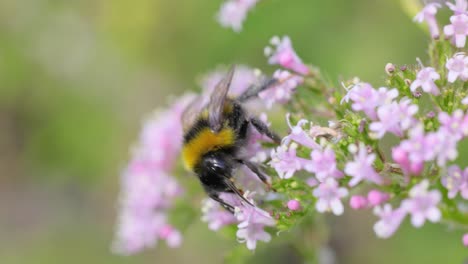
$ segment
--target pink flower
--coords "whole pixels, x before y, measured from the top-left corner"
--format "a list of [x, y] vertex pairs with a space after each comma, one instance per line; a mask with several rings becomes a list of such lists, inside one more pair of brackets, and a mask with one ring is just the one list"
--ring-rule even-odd
[[201, 218], [203, 222], [207, 222], [210, 230], [216, 231], [227, 225], [237, 223], [237, 219], [235, 218], [233, 214], [228, 211], [220, 206], [219, 203], [209, 198], [203, 200], [202, 211], [202, 218]]
[[439, 38], [439, 34], [440, 36], [438, 25], [435, 16], [437, 12], [437, 9], [441, 7], [441, 5], [437, 3], [429, 3], [415, 16], [414, 20], [420, 23], [424, 21], [426, 21], [429, 27], [430, 32], [432, 37], [435, 39]]
[[[423, 163], [424, 161], [428, 161], [432, 159], [435, 155], [433, 146], [427, 144], [426, 137], [424, 133], [424, 128], [422, 124], [419, 124], [409, 131], [409, 139], [402, 141], [400, 145], [402, 151], [406, 152], [410, 164], [416, 164]], [[393, 158], [404, 167], [403, 160], [401, 160], [401, 156], [397, 155]], [[413, 168], [413, 165], [410, 167]]]
[[[426, 146], [426, 138], [424, 134], [424, 128], [422, 124], [418, 125], [409, 131], [409, 139], [402, 141], [400, 145], [402, 150], [408, 153], [408, 158], [410, 162], [421, 162], [427, 160], [428, 150], [430, 146]], [[395, 161], [399, 162], [396, 158]]]
[[285, 36], [281, 39], [276, 36], [271, 39], [270, 43], [275, 47], [275, 50], [268, 46], [265, 49], [265, 55], [269, 57], [268, 64], [278, 64], [287, 69], [292, 70], [300, 74], [305, 75], [309, 73], [308, 67], [304, 64], [303, 64], [301, 60], [297, 55], [292, 46], [290, 38], [287, 36]]
[[383, 180], [381, 176], [374, 170], [373, 165], [374, 161], [376, 157], [375, 154], [368, 154], [367, 147], [361, 144], [358, 151], [357, 155], [354, 156], [354, 160], [347, 163], [345, 167], [345, 173], [353, 178], [349, 181], [349, 186], [353, 187], [363, 180], [366, 180], [378, 184], [382, 184]]
[[[401, 146], [394, 147], [392, 150], [392, 156], [393, 160], [399, 164], [405, 175], [413, 174], [414, 175], [419, 175], [422, 171], [424, 166], [424, 162], [421, 160], [416, 162], [410, 161], [409, 157], [410, 155], [409, 151], [404, 150], [402, 146], [400, 145]], [[405, 179], [409, 180], [409, 177]]]
[[160, 238], [166, 240], [167, 243], [169, 247], [173, 248], [178, 247], [181, 245], [182, 241], [182, 237], [179, 231], [175, 229], [171, 226], [169, 225], [165, 225], [160, 231], [159, 229], [159, 234]]
[[290, 116], [288, 113], [286, 116], [286, 120], [288, 125], [291, 130], [290, 134], [284, 138], [283, 139], [283, 144], [289, 144], [292, 140], [300, 145], [313, 149], [316, 149], [321, 147], [316, 143], [311, 134], [309, 131], [304, 130], [304, 126], [308, 124], [310, 125], [312, 124], [308, 121], [304, 119], [299, 120], [297, 124], [293, 127], [290, 121]]
[[140, 139], [133, 154], [133, 158], [122, 175], [121, 184], [121, 191], [119, 196], [120, 204], [120, 209], [113, 250], [122, 254], [132, 254], [155, 245], [159, 239], [166, 240], [169, 246], [178, 246], [182, 240], [180, 233], [174, 229], [168, 230], [167, 211], [172, 207], [174, 200], [184, 192], [170, 173], [175, 164], [182, 142], [182, 125], [180, 121], [183, 109], [193, 97], [189, 96], [183, 96], [169, 109], [158, 114], [154, 114], [151, 119], [147, 120], [140, 135]]
[[441, 129], [447, 132], [453, 136], [458, 140], [462, 138], [463, 136], [468, 134], [468, 116], [465, 116], [465, 115], [462, 110], [458, 109], [456, 110], [455, 110], [451, 116], [448, 114], [444, 112], [440, 112], [438, 118], [441, 125]]
[[398, 228], [406, 215], [406, 211], [400, 208], [393, 210], [390, 204], [386, 204], [382, 207], [378, 206], [374, 208], [374, 213], [381, 218], [374, 226], [374, 230], [377, 236], [381, 238], [388, 238], [392, 236]]
[[135, 212], [129, 210], [121, 212], [118, 221], [118, 227], [112, 247], [113, 252], [120, 254], [127, 255], [133, 254], [140, 251], [145, 248], [154, 247], [157, 243], [159, 239], [159, 232], [166, 224], [166, 214], [162, 213], [145, 214], [143, 213], [138, 214]]
[[328, 178], [317, 187], [313, 191], [313, 195], [318, 198], [316, 205], [316, 210], [322, 213], [328, 211], [332, 211], [336, 215], [340, 215], [343, 213], [344, 209], [341, 199], [348, 195], [348, 190], [343, 187], [339, 187], [338, 182], [333, 178]]
[[246, 17], [248, 12], [253, 8], [258, 0], [229, 0], [224, 2], [219, 11], [217, 15], [217, 19], [220, 24], [224, 27], [228, 28], [232, 28], [236, 32], [240, 32], [242, 29], [242, 25]]
[[447, 60], [446, 67], [449, 70], [447, 78], [450, 83], [453, 83], [458, 78], [464, 81], [468, 81], [468, 57], [463, 55], [465, 54], [463, 53], [456, 53], [453, 57]]
[[310, 172], [315, 173], [316, 178], [322, 183], [327, 177], [339, 178], [343, 177], [343, 173], [337, 169], [335, 154], [333, 150], [328, 148], [324, 150], [313, 150], [311, 153], [311, 161], [305, 164], [304, 169]]
[[455, 0], [455, 5], [449, 2], [446, 2], [447, 6], [449, 6], [449, 7], [455, 14], [456, 15], [465, 13], [466, 14], [468, 6], [468, 2], [465, 0]]
[[287, 179], [292, 177], [296, 171], [301, 170], [306, 159], [300, 158], [296, 156], [296, 149], [297, 145], [292, 144], [289, 147], [282, 145], [276, 148], [276, 150], [272, 150], [271, 157], [270, 166], [274, 168], [278, 174], [281, 179]]
[[359, 195], [355, 195], [351, 197], [349, 203], [351, 208], [355, 210], [366, 208], [368, 204], [366, 197]]
[[407, 212], [411, 214], [411, 223], [416, 227], [421, 227], [424, 223], [426, 219], [432, 222], [436, 222], [440, 221], [441, 213], [437, 206], [441, 199], [441, 193], [437, 190], [428, 191], [429, 181], [425, 179], [411, 189], [409, 194], [409, 198], [402, 202], [402, 208]]
[[458, 166], [452, 164], [447, 171], [447, 175], [441, 178], [442, 185], [448, 190], [448, 198], [452, 199], [460, 192], [462, 197], [465, 199], [468, 199], [468, 168], [462, 171]]
[[343, 98], [341, 103], [345, 101], [351, 100], [353, 103], [351, 107], [355, 111], [363, 111], [369, 118], [374, 120], [377, 118], [376, 107], [390, 103], [392, 100], [398, 96], [398, 91], [395, 89], [387, 90], [389, 89], [383, 87], [376, 91], [369, 83], [358, 83], [348, 90], [347, 94]]
[[301, 209], [301, 205], [299, 201], [294, 199], [290, 200], [289, 200], [287, 204], [288, 209], [290, 209], [292, 211], [297, 211]]
[[376, 206], [384, 203], [388, 201], [390, 197], [390, 195], [386, 193], [376, 190], [372, 190], [368, 192], [367, 199], [368, 201], [370, 206]]
[[458, 155], [457, 147], [458, 139], [449, 132], [444, 129], [442, 126], [438, 131], [427, 134], [426, 138], [426, 142], [427, 146], [432, 146], [432, 150], [428, 153], [434, 155], [434, 157], [430, 157], [428, 160], [436, 159], [437, 165], [441, 166], [445, 166], [446, 162], [449, 160], [455, 160]]
[[434, 95], [438, 95], [440, 93], [438, 88], [434, 82], [436, 80], [440, 79], [440, 75], [436, 72], [434, 68], [430, 67], [425, 67], [420, 70], [417, 74], [417, 78], [411, 84], [410, 88], [412, 92], [415, 92], [418, 87], [422, 87], [422, 90], [426, 92], [431, 93]]
[[240, 207], [236, 207], [236, 211], [235, 215], [237, 219], [240, 223], [238, 225], [238, 230], [236, 234], [240, 242], [246, 242], [247, 248], [250, 250], [255, 250], [257, 241], [269, 242], [271, 239], [271, 235], [263, 229], [267, 226], [274, 226], [276, 222], [268, 213], [257, 207], [246, 205]]
[[418, 110], [418, 105], [413, 105], [409, 99], [404, 98], [398, 103], [394, 102], [380, 106], [377, 111], [378, 121], [372, 122], [369, 127], [372, 131], [376, 133], [376, 138], [382, 138], [386, 132], [390, 132], [400, 137], [403, 136], [403, 131], [411, 127], [415, 122], [414, 116]]
[[445, 26], [444, 29], [444, 34], [449, 37], [453, 36], [456, 47], [461, 48], [465, 47], [466, 37], [468, 34], [468, 15], [464, 14], [457, 14], [459, 15], [454, 15], [450, 17], [451, 24]]
[[273, 76], [279, 83], [259, 93], [259, 98], [263, 100], [266, 104], [267, 108], [271, 108], [275, 103], [283, 104], [287, 103], [290, 99], [296, 88], [299, 85], [303, 82], [303, 78], [299, 76], [291, 74], [290, 72], [282, 70], [276, 70]]

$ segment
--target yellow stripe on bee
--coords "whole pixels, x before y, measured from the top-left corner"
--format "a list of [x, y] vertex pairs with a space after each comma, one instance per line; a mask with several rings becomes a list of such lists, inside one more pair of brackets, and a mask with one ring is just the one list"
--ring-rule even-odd
[[227, 128], [222, 129], [219, 133], [215, 133], [208, 127], [201, 130], [195, 137], [185, 144], [182, 150], [182, 156], [186, 169], [193, 170], [196, 164], [200, 161], [202, 156], [207, 153], [211, 151], [225, 147], [233, 146], [235, 139], [234, 130]]

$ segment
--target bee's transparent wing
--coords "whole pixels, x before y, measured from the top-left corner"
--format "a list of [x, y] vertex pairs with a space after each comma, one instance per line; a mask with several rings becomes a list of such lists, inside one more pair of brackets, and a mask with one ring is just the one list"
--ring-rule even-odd
[[198, 118], [203, 107], [203, 100], [202, 96], [195, 96], [192, 100], [185, 108], [182, 114], [181, 120], [184, 133], [188, 131], [194, 124]]
[[224, 106], [231, 82], [233, 77], [234, 71], [234, 66], [232, 66], [224, 78], [216, 85], [214, 90], [211, 96], [210, 101], [208, 105], [209, 117], [209, 126], [213, 131], [218, 132], [222, 127], [222, 123]]

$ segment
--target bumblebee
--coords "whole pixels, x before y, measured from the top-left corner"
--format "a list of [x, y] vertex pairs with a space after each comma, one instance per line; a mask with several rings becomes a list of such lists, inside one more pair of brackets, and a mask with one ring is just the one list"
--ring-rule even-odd
[[216, 85], [206, 106], [197, 107], [201, 100], [195, 100], [187, 107], [182, 116], [184, 131], [182, 157], [185, 167], [196, 174], [208, 196], [233, 214], [235, 208], [220, 198], [219, 193], [228, 192], [236, 194], [247, 203], [251, 204], [243, 195], [243, 191], [236, 186], [233, 179], [233, 174], [239, 166], [244, 165], [254, 173], [267, 187], [271, 188], [266, 175], [257, 164], [242, 158], [240, 154], [247, 141], [249, 126], [253, 126], [258, 132], [265, 135], [278, 144], [281, 138], [269, 129], [267, 125], [258, 118], [247, 113], [243, 106], [244, 102], [258, 95], [258, 93], [277, 83], [276, 79], [266, 80], [261, 86], [251, 86], [237, 98], [228, 97], [229, 88], [234, 74], [234, 67], [231, 68], [221, 81]]

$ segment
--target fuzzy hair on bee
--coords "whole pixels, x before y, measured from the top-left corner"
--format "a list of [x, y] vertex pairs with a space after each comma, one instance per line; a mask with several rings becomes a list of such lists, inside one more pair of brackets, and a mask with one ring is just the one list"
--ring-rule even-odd
[[270, 79], [258, 86], [251, 86], [237, 98], [229, 98], [228, 93], [234, 73], [234, 67], [231, 67], [225, 77], [216, 85], [206, 106], [199, 106], [201, 100], [194, 100], [185, 110], [182, 116], [184, 131], [182, 158], [186, 169], [196, 174], [208, 196], [219, 203], [226, 209], [233, 213], [235, 208], [220, 198], [219, 194], [225, 192], [234, 193], [247, 203], [251, 204], [243, 195], [243, 191], [235, 185], [233, 177], [235, 171], [239, 166], [244, 165], [254, 173], [269, 189], [271, 186], [266, 175], [257, 164], [242, 158], [240, 154], [247, 141], [249, 126], [253, 126], [258, 132], [265, 135], [278, 144], [281, 138], [269, 129], [267, 125], [258, 118], [250, 115], [243, 107], [244, 102], [258, 95], [258, 93], [274, 85], [278, 80]]

